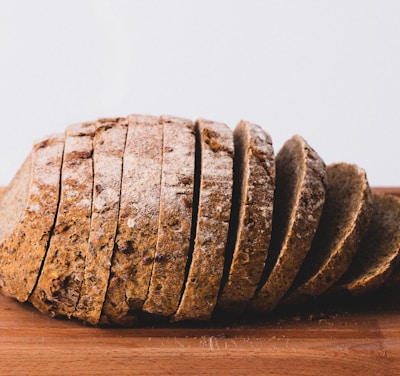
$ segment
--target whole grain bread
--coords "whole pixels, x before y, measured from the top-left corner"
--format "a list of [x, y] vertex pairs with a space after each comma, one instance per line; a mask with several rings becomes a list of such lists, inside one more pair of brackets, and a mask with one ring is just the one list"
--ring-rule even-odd
[[200, 168], [196, 173], [200, 178], [198, 184], [198, 207], [194, 217], [198, 219], [192, 224], [196, 226], [194, 248], [188, 264], [189, 268], [181, 300], [177, 311], [173, 317], [175, 321], [191, 319], [209, 319], [215, 307], [224, 267], [224, 256], [227, 239], [231, 207], [233, 179], [233, 167], [234, 147], [232, 131], [224, 124], [201, 119], [196, 122], [197, 137], [199, 144], [197, 158], [200, 158]]
[[297, 303], [322, 294], [340, 279], [348, 268], [370, 221], [372, 210], [372, 197], [365, 171], [354, 164], [338, 163], [327, 166], [328, 182], [325, 204], [318, 228], [310, 250], [286, 298], [285, 303]]
[[128, 129], [123, 165], [120, 208], [114, 254], [112, 260], [109, 284], [101, 317], [102, 324], [116, 324], [122, 326], [130, 326], [136, 323], [137, 317], [135, 312], [142, 306], [147, 294], [156, 246], [160, 199], [160, 190], [162, 155], [162, 124], [159, 117], [133, 114], [127, 117]]
[[327, 179], [325, 164], [321, 158], [302, 137], [296, 135], [286, 142], [276, 157], [276, 186], [274, 208], [272, 239], [268, 256], [260, 287], [251, 302], [250, 309], [258, 313], [266, 313], [272, 311], [290, 287], [299, 270], [301, 265], [309, 250], [318, 225], [324, 204]]
[[148, 295], [142, 309], [149, 313], [165, 316], [170, 316], [176, 312], [179, 302], [184, 282], [191, 237], [192, 213], [194, 186], [195, 162], [195, 134], [194, 125], [191, 121], [186, 119], [162, 116], [163, 128], [163, 154], [159, 221], [157, 243]]
[[29, 300], [39, 311], [55, 316], [64, 316], [71, 317], [77, 304], [84, 275], [85, 258], [89, 251], [89, 236], [92, 201], [93, 173], [92, 153], [93, 149], [93, 137], [95, 130], [95, 123], [83, 123], [67, 127], [63, 162], [61, 172], [61, 192], [56, 221], [44, 262], [43, 267], [36, 286]]
[[275, 157], [271, 137], [259, 126], [242, 120], [234, 130], [234, 143], [235, 147], [234, 166], [234, 181], [232, 203], [232, 210], [226, 254], [225, 269], [220, 295], [217, 302], [217, 307], [222, 310], [228, 312], [242, 313], [253, 296], [260, 281], [266, 258], [271, 236], [273, 206], [275, 183]]
[[400, 262], [400, 198], [395, 196], [386, 194], [373, 193], [373, 212], [367, 232], [361, 242], [358, 250], [348, 270], [337, 284], [337, 289], [345, 290], [354, 295], [359, 295], [374, 291], [384, 284], [392, 272]]
[[16, 175], [3, 194], [0, 200], [0, 215], [2, 222], [0, 233], [0, 291], [21, 301], [26, 301], [30, 295], [36, 283], [54, 224], [59, 196], [60, 173], [64, 144], [64, 135], [55, 135], [42, 139], [35, 143], [30, 154]]
[[84, 277], [77, 306], [73, 316], [94, 325], [98, 324], [103, 306], [109, 278], [112, 257], [116, 235], [119, 211], [122, 171], [122, 163], [125, 147], [127, 128], [127, 121], [123, 119], [100, 119], [95, 123], [96, 129], [94, 139], [93, 157], [94, 185], [89, 240], [89, 251], [86, 256], [85, 263]]

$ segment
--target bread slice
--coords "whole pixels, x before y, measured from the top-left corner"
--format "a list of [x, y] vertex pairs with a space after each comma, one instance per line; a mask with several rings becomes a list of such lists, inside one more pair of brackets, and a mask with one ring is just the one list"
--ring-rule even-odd
[[234, 160], [234, 180], [231, 221], [229, 229], [228, 242], [225, 264], [225, 271], [222, 283], [223, 284], [217, 304], [218, 308], [227, 312], [242, 313], [250, 300], [254, 295], [263, 271], [271, 236], [274, 192], [275, 186], [275, 157], [271, 137], [259, 126], [242, 120], [234, 130], [235, 155]]
[[0, 216], [2, 220], [0, 231], [0, 292], [15, 298], [22, 302], [28, 299], [36, 283], [54, 224], [59, 196], [60, 173], [64, 146], [64, 135], [55, 135], [43, 139], [35, 143], [30, 154], [12, 181], [6, 189], [0, 200]]
[[286, 298], [285, 303], [298, 303], [322, 294], [341, 278], [349, 266], [369, 223], [372, 211], [372, 197], [365, 171], [356, 165], [344, 163], [332, 164], [327, 167], [328, 183], [325, 203], [319, 226], [311, 248]]
[[349, 268], [338, 283], [338, 288], [343, 289], [354, 295], [359, 295], [374, 291], [378, 288], [387, 280], [391, 273], [400, 261], [400, 198], [392, 195], [375, 193], [373, 195], [373, 214], [367, 232], [363, 238], [359, 248]]
[[116, 324], [122, 326], [130, 326], [136, 324], [137, 316], [135, 311], [141, 307], [147, 295], [148, 288], [155, 252], [158, 226], [162, 156], [162, 124], [159, 117], [133, 114], [127, 117], [128, 123], [128, 131], [123, 162], [123, 171], [121, 189], [121, 198], [117, 234], [114, 253], [112, 260], [109, 284], [101, 317], [101, 324]]
[[89, 250], [89, 236], [92, 201], [93, 171], [92, 155], [93, 151], [93, 137], [95, 129], [95, 123], [83, 123], [67, 127], [63, 162], [61, 174], [61, 192], [55, 227], [51, 237], [50, 242], [39, 279], [30, 299], [32, 303], [39, 311], [55, 316], [64, 316], [71, 317], [78, 301], [81, 286], [83, 281], [85, 258]]
[[157, 244], [148, 295], [142, 309], [149, 313], [165, 316], [169, 316], [176, 312], [180, 299], [185, 277], [186, 265], [190, 246], [194, 184], [195, 162], [195, 131], [193, 122], [186, 119], [162, 116], [162, 120], [164, 132], [160, 211]]
[[89, 239], [89, 251], [86, 256], [85, 263], [84, 277], [77, 306], [73, 316], [94, 325], [98, 325], [107, 289], [118, 221], [122, 171], [122, 162], [125, 146], [127, 127], [127, 121], [123, 119], [101, 119], [96, 122], [96, 130], [94, 139], [93, 160], [94, 173], [92, 211]]
[[269, 253], [260, 287], [251, 302], [250, 309], [258, 313], [266, 313], [272, 311], [290, 287], [299, 270], [301, 265], [309, 250], [318, 225], [324, 204], [327, 181], [326, 167], [322, 159], [308, 144], [302, 137], [295, 135], [283, 145], [276, 157], [276, 185], [273, 222], [273, 231]]
[[194, 217], [194, 222], [196, 226], [194, 246], [192, 256], [189, 260], [189, 269], [182, 297], [177, 311], [172, 319], [176, 321], [190, 319], [209, 319], [215, 307], [224, 267], [224, 254], [227, 240], [232, 198], [233, 174], [233, 163], [234, 151], [232, 131], [224, 124], [201, 119], [196, 122], [197, 138], [199, 143], [197, 159], [200, 163], [200, 168], [196, 172], [200, 181], [196, 184], [198, 191], [198, 210]]

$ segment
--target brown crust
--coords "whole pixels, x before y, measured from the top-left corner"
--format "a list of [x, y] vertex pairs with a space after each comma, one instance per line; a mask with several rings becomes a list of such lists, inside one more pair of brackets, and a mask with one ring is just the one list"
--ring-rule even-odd
[[83, 281], [85, 258], [88, 252], [92, 197], [93, 175], [92, 153], [93, 149], [93, 137], [95, 129], [95, 123], [83, 123], [76, 125], [69, 126], [66, 131], [65, 149], [61, 175], [61, 188], [60, 201], [54, 230], [38, 282], [30, 298], [34, 306], [42, 312], [52, 315], [63, 315], [71, 317], [78, 301], [81, 285]]
[[310, 248], [318, 225], [324, 203], [327, 180], [325, 165], [323, 161], [315, 151], [301, 137], [296, 135], [285, 143], [276, 158], [276, 171], [277, 171], [273, 229], [270, 251], [266, 264], [262, 285], [251, 303], [250, 308], [258, 313], [266, 313], [272, 311], [290, 287], [300, 268], [301, 264]]
[[271, 137], [259, 126], [242, 120], [234, 130], [235, 155], [234, 162], [234, 180], [232, 213], [229, 233], [227, 255], [225, 262], [228, 274], [217, 303], [218, 308], [224, 311], [239, 313], [243, 312], [249, 301], [254, 295], [263, 271], [271, 236], [272, 224], [273, 201], [275, 185], [275, 163]]
[[[0, 206], [9, 212], [14, 217], [20, 210], [21, 216], [13, 219], [15, 226], [9, 235], [0, 246], [0, 291], [21, 301], [26, 301], [34, 288], [40, 271], [41, 264], [45, 255], [51, 231], [54, 223], [59, 197], [59, 190], [60, 174], [64, 144], [64, 135], [55, 135], [43, 139], [35, 143], [32, 151], [20, 171], [4, 192]], [[10, 197], [15, 189], [24, 189], [23, 193], [17, 195], [19, 201], [25, 195], [24, 201], [20, 202], [21, 210], [10, 207]], [[24, 177], [29, 185], [17, 186], [20, 173], [29, 175]]]
[[163, 116], [162, 120], [164, 127], [163, 158], [161, 189], [160, 211], [157, 244], [148, 296], [143, 306], [143, 310], [150, 313], [166, 316], [170, 316], [177, 310], [184, 282], [186, 266], [189, 251], [192, 220], [192, 211], [194, 184], [195, 160], [195, 138], [194, 125], [191, 120]]
[[85, 321], [93, 325], [97, 325], [99, 321], [107, 288], [118, 220], [121, 187], [122, 165], [127, 129], [127, 123], [125, 119], [101, 119], [96, 122], [96, 131], [94, 139], [93, 159], [94, 173], [92, 211], [89, 240], [89, 251], [85, 259], [85, 265], [84, 278], [78, 303], [73, 316]]
[[233, 157], [234, 153], [232, 132], [226, 125], [205, 120], [197, 120], [196, 127], [201, 146], [201, 173], [199, 199], [194, 247], [190, 266], [182, 297], [177, 311], [173, 318], [174, 321], [189, 319], [209, 319], [215, 306], [223, 272], [225, 247], [227, 240], [229, 222], [231, 207], [233, 176]]
[[161, 169], [162, 132], [162, 126], [158, 117], [132, 114], [127, 117], [128, 123], [128, 130], [123, 165], [120, 209], [117, 234], [111, 268], [109, 284], [101, 318], [101, 324], [116, 324], [122, 326], [129, 326], [136, 324], [137, 316], [132, 310], [136, 310], [142, 305], [147, 293], [156, 242], [159, 208]]
[[353, 295], [358, 295], [372, 292], [382, 285], [387, 279], [394, 268], [399, 264], [400, 258], [400, 198], [387, 194], [373, 193], [373, 212], [367, 232], [363, 238], [359, 248], [348, 270], [338, 283], [341, 289], [347, 290]]
[[328, 180], [328, 185], [325, 204], [317, 232], [311, 248], [293, 285], [290, 290], [284, 303], [298, 303], [323, 293], [339, 280], [348, 268], [368, 225], [372, 212], [372, 198], [365, 171], [355, 165], [339, 163], [327, 166]]

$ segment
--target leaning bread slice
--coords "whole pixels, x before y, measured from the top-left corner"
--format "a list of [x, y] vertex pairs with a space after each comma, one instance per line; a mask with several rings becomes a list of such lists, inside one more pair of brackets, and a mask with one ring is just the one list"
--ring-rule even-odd
[[317, 296], [323, 293], [341, 278], [349, 266], [369, 223], [372, 211], [372, 198], [365, 171], [354, 164], [339, 163], [327, 166], [328, 184], [325, 203], [319, 226], [311, 248], [284, 302], [292, 304], [304, 301], [311, 297]]
[[271, 237], [272, 223], [273, 201], [275, 185], [275, 168], [274, 153], [270, 136], [257, 125], [242, 120], [234, 130], [234, 143], [235, 147], [234, 166], [234, 181], [231, 218], [225, 264], [225, 275], [223, 279], [223, 284], [217, 304], [218, 308], [227, 312], [243, 312], [249, 301], [254, 294], [261, 278]]
[[64, 135], [55, 135], [36, 142], [29, 156], [3, 194], [0, 200], [0, 216], [2, 220], [0, 231], [0, 291], [21, 301], [26, 301], [31, 293], [36, 283], [54, 224], [59, 196], [60, 175], [64, 143]]
[[61, 173], [61, 189], [60, 200], [55, 225], [39, 279], [30, 299], [32, 303], [39, 311], [55, 316], [64, 316], [71, 317], [78, 301], [81, 285], [83, 281], [85, 258], [89, 250], [89, 236], [92, 201], [93, 171], [92, 159], [93, 145], [93, 138], [95, 127], [95, 123], [83, 123], [67, 127], [63, 162]]
[[143, 307], [144, 311], [154, 314], [169, 316], [176, 312], [183, 287], [188, 256], [190, 247], [194, 185], [195, 161], [195, 132], [193, 122], [189, 120], [163, 116], [162, 120], [164, 132], [160, 208], [157, 244], [148, 295]]
[[353, 295], [359, 295], [376, 290], [385, 282], [390, 275], [393, 269], [399, 264], [400, 258], [400, 198], [390, 195], [374, 193], [373, 196], [373, 212], [367, 232], [363, 238], [359, 248], [348, 270], [338, 283], [338, 288], [346, 290]]
[[276, 157], [276, 187], [273, 222], [273, 230], [270, 248], [264, 272], [260, 287], [250, 304], [250, 309], [258, 313], [266, 313], [272, 311], [290, 287], [299, 270], [301, 265], [309, 250], [319, 222], [325, 199], [325, 193], [327, 181], [326, 170], [324, 162], [302, 137], [296, 135], [286, 142]]
[[135, 324], [137, 315], [133, 312], [141, 307], [147, 295], [149, 281], [153, 263], [156, 245], [160, 199], [160, 190], [162, 155], [162, 126], [159, 117], [144, 115], [133, 115], [127, 116], [128, 128], [123, 164], [120, 207], [115, 247], [111, 265], [110, 279], [100, 320], [102, 324], [116, 324], [122, 326], [129, 326]]
[[233, 178], [233, 161], [234, 151], [232, 131], [224, 124], [203, 120], [198, 120], [196, 126], [199, 145], [196, 151], [201, 155], [197, 155], [197, 182], [198, 208], [194, 218], [198, 217], [193, 224], [195, 228], [195, 238], [192, 256], [189, 260], [189, 269], [179, 307], [172, 320], [201, 319], [209, 319], [215, 307], [224, 267], [224, 256], [228, 233], [229, 221], [231, 209]]
[[107, 288], [118, 220], [122, 170], [122, 159], [124, 152], [127, 129], [127, 123], [125, 119], [101, 119], [96, 122], [96, 130], [94, 140], [93, 156], [94, 178], [93, 186], [92, 213], [89, 238], [89, 251], [86, 255], [84, 277], [77, 306], [73, 316], [90, 323], [95, 326], [99, 321]]

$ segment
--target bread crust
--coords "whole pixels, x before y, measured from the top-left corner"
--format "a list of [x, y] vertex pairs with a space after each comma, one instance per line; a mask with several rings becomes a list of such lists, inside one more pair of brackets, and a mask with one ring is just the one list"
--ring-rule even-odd
[[65, 147], [61, 175], [61, 189], [60, 200], [54, 229], [46, 255], [41, 273], [36, 286], [29, 300], [39, 311], [55, 316], [64, 316], [71, 317], [77, 304], [84, 275], [85, 258], [89, 250], [89, 237], [92, 202], [93, 176], [93, 165], [92, 161], [93, 145], [93, 137], [95, 130], [95, 123], [89, 122], [69, 126], [66, 131]]
[[302, 137], [296, 135], [286, 142], [276, 157], [276, 167], [277, 171], [275, 205], [274, 210], [274, 226], [269, 254], [266, 264], [262, 284], [250, 304], [250, 309], [258, 313], [267, 313], [273, 310], [289, 288], [297, 274], [304, 259], [311, 246], [320, 218], [324, 204], [327, 179], [325, 164], [321, 158]]
[[233, 179], [233, 161], [234, 151], [232, 131], [224, 124], [201, 119], [196, 122], [197, 136], [200, 140], [201, 150], [201, 172], [199, 198], [194, 248], [182, 297], [177, 311], [173, 317], [174, 321], [193, 319], [205, 320], [209, 319], [215, 307], [224, 266], [224, 256], [227, 239], [231, 207]]
[[193, 122], [186, 119], [167, 116], [162, 116], [164, 138], [163, 143], [163, 160], [161, 186], [160, 209], [157, 244], [148, 296], [143, 306], [143, 310], [149, 313], [165, 316], [169, 316], [176, 312], [180, 299], [185, 277], [185, 272], [190, 246], [195, 166], [195, 131]]
[[325, 204], [316, 235], [311, 248], [284, 302], [287, 304], [300, 303], [323, 293], [339, 280], [348, 268], [361, 240], [367, 229], [372, 213], [372, 197], [365, 171], [354, 164], [338, 163], [327, 166], [328, 180], [328, 185]]
[[78, 303], [73, 316], [94, 325], [98, 324], [103, 306], [110, 273], [111, 262], [116, 234], [118, 220], [120, 199], [123, 153], [124, 155], [127, 129], [127, 120], [118, 119], [99, 119], [96, 124], [93, 153], [93, 169], [94, 173], [92, 209], [89, 238], [89, 252], [86, 254], [84, 276]]
[[[59, 196], [60, 173], [65, 139], [63, 134], [58, 134], [41, 139], [34, 144], [32, 151], [16, 176], [4, 192], [0, 202], [0, 212], [4, 210], [9, 212], [13, 219], [9, 221], [6, 216], [2, 215], [5, 227], [8, 223], [12, 225], [0, 246], [0, 291], [23, 302], [28, 299], [36, 283], [47, 248], [48, 243], [54, 224]], [[18, 203], [11, 206], [12, 195], [17, 191]]]
[[358, 250], [349, 268], [338, 283], [338, 289], [347, 291], [351, 294], [356, 296], [374, 291], [384, 284], [392, 272], [400, 262], [400, 198], [389, 194], [373, 193], [373, 212], [368, 229], [361, 242]]
[[275, 157], [271, 137], [260, 126], [242, 120], [234, 130], [235, 155], [234, 160], [234, 182], [231, 219], [230, 223], [225, 265], [225, 276], [217, 304], [218, 309], [228, 312], [242, 313], [253, 296], [260, 281], [266, 259], [271, 236], [272, 228], [273, 201], [275, 185]]
[[110, 279], [101, 318], [101, 324], [114, 324], [122, 326], [128, 326], [135, 325], [137, 320], [136, 310], [140, 309], [147, 295], [149, 281], [152, 268], [156, 244], [160, 199], [160, 190], [162, 155], [162, 126], [159, 117], [132, 114], [127, 117], [128, 129], [123, 165], [120, 208], [115, 246], [111, 267]]

